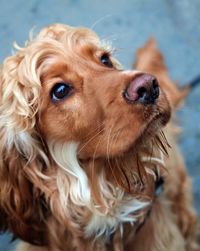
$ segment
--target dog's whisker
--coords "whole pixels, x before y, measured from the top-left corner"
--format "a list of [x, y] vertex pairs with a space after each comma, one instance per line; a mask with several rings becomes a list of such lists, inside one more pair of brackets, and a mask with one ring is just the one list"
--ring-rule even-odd
[[89, 133], [88, 131], [85, 137], [88, 138], [92, 137], [90, 136], [93, 135], [100, 130], [104, 129], [103, 128], [104, 122], [103, 121], [95, 127], [94, 130], [90, 130]]
[[[79, 153], [86, 147], [87, 147], [88, 144], [102, 133], [105, 129], [106, 128], [103, 128], [94, 135], [88, 139], [89, 140], [85, 142], [83, 146], [79, 149], [78, 153]], [[98, 129], [99, 128], [95, 129], [98, 130]]]
[[93, 26], [90, 27], [93, 31], [94, 29], [98, 24], [107, 19], [112, 17], [114, 15], [112, 14], [108, 14], [106, 15], [102, 17], [101, 17], [94, 22], [95, 23], [91, 25]]
[[107, 138], [106, 151], [106, 155], [109, 166], [110, 164], [110, 158], [109, 149], [110, 145], [112, 142], [111, 141], [111, 137], [112, 129], [114, 128], [114, 124], [113, 123], [109, 130]]

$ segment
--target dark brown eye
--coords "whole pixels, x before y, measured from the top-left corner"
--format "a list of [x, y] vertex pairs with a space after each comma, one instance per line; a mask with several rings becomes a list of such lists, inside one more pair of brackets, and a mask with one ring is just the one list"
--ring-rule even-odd
[[103, 64], [108, 67], [111, 68], [113, 67], [112, 60], [111, 62], [109, 54], [105, 53], [101, 56], [101, 58], [100, 59], [102, 64]]
[[52, 89], [51, 93], [51, 97], [52, 101], [58, 101], [62, 100], [66, 98], [72, 94], [73, 94], [73, 90], [74, 90], [72, 86], [70, 84], [62, 83], [57, 83]]

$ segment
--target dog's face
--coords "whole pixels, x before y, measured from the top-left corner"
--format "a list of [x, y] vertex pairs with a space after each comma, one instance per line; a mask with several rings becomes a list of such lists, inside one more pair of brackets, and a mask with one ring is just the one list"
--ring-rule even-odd
[[[46, 141], [75, 142], [79, 143], [78, 154], [80, 158], [84, 158], [111, 156], [119, 155], [126, 151], [143, 135], [146, 130], [152, 130], [156, 131], [168, 121], [169, 115], [169, 105], [162, 90], [158, 90], [157, 83], [153, 77], [149, 75], [134, 71], [124, 71], [119, 69], [119, 65], [108, 50], [103, 47], [95, 34], [86, 29], [76, 29], [66, 28], [59, 33], [56, 28], [43, 31], [45, 33], [52, 32], [56, 42], [48, 49], [44, 43], [44, 52], [38, 68], [40, 72], [41, 86], [42, 87], [40, 96], [38, 120], [40, 129]], [[151, 85], [155, 84], [156, 91], [148, 95], [153, 96], [157, 90], [157, 97], [150, 97], [151, 101], [147, 102], [143, 102], [139, 100], [138, 93], [146, 88], [146, 83]], [[127, 92], [130, 97], [127, 97]], [[137, 88], [133, 86], [140, 86]]]

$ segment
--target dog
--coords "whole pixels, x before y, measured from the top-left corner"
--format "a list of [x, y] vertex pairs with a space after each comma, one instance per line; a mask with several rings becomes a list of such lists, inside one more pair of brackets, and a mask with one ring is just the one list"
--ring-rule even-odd
[[189, 88], [180, 89], [170, 80], [161, 54], [152, 39], [139, 50], [135, 64], [135, 70], [125, 71], [112, 54], [113, 50], [110, 45], [100, 40], [94, 32], [86, 28], [76, 28], [60, 24], [55, 24], [45, 28], [33, 39], [27, 42], [24, 48], [19, 48], [15, 54], [5, 59], [1, 68], [0, 81], [0, 230], [12, 232], [14, 237], [22, 240], [17, 247], [17, 251], [90, 251], [94, 250], [103, 251], [190, 251], [199, 250], [197, 239], [197, 216], [192, 204], [192, 194], [190, 180], [185, 171], [184, 163], [176, 145], [176, 136], [178, 129], [174, 122], [175, 111], [189, 91]]

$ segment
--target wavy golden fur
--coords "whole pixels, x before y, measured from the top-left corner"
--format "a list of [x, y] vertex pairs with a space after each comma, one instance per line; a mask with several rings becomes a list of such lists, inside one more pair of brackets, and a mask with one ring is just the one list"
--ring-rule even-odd
[[[180, 91], [169, 78], [160, 53], [151, 39], [138, 53], [134, 71], [124, 71], [112, 55], [112, 49], [100, 40], [95, 33], [85, 28], [75, 28], [60, 24], [56, 24], [43, 29], [36, 38], [27, 42], [24, 48], [18, 48], [17, 52], [3, 61], [0, 76], [0, 230], [13, 232], [14, 236], [23, 240], [18, 246], [17, 251], [71, 251], [75, 250], [156, 251], [199, 250], [196, 240], [197, 226], [197, 217], [192, 205], [192, 197], [190, 181], [186, 174], [183, 162], [176, 146], [175, 136], [176, 131], [172, 121], [163, 129], [172, 148], [166, 157], [168, 144], [161, 129], [166, 125], [170, 118], [171, 108], [173, 113], [185, 94]], [[157, 76], [161, 86], [159, 97], [155, 104], [127, 103], [123, 95], [129, 84], [144, 73], [149, 72]], [[161, 175], [165, 179], [164, 190], [160, 196], [155, 196], [155, 184]], [[56, 92], [57, 85], [67, 88], [67, 94], [60, 99]]]

